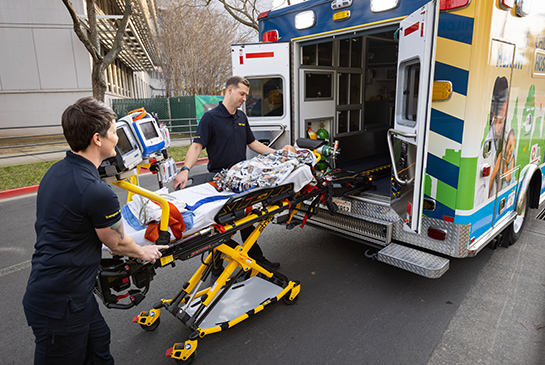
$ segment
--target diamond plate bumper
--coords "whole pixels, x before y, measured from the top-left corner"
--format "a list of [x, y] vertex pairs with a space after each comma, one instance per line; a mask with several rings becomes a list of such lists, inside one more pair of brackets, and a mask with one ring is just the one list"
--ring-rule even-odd
[[377, 259], [380, 261], [391, 265], [417, 274], [429, 278], [439, 278], [449, 269], [449, 260], [445, 258], [437, 256], [408, 247], [393, 243], [392, 243], [387, 246], [378, 252]]

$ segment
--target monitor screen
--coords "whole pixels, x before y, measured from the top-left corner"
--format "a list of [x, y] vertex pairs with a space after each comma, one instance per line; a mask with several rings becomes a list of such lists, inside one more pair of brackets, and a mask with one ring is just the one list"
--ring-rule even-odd
[[153, 139], [159, 137], [159, 136], [154, 126], [152, 121], [147, 121], [139, 124], [141, 130], [143, 134], [145, 139], [148, 140]]
[[118, 127], [117, 132], [119, 139], [117, 145], [118, 148], [122, 155], [124, 155], [130, 152], [134, 149], [129, 140], [127, 137], [126, 133], [124, 128], [119, 128]]

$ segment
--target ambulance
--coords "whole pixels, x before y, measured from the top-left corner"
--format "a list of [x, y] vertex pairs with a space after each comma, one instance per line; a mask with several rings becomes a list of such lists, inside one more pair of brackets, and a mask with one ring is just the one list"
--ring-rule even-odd
[[374, 181], [370, 189], [349, 192], [334, 199], [340, 211], [333, 216], [322, 208], [306, 222], [377, 248], [374, 255], [378, 260], [429, 278], [438, 278], [448, 270], [450, 259], [472, 257], [488, 246], [514, 244], [520, 236], [531, 208], [537, 208], [545, 197], [544, 163], [545, 143], [545, 1], [533, 0], [309, 0], [284, 4], [259, 15], [259, 43], [232, 45], [233, 74], [246, 77], [252, 85], [244, 108], [257, 139], [276, 148], [295, 143], [298, 138], [317, 136], [333, 146], [336, 140], [341, 151], [337, 159], [329, 158], [329, 169], [349, 173], [368, 172]]

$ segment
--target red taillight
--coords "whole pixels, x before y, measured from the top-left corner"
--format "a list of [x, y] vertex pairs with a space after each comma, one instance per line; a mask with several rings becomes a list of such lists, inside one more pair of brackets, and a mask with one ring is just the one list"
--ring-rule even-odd
[[276, 30], [270, 30], [272, 31], [268, 31], [262, 34], [262, 42], [277, 42], [278, 40], [278, 31]]
[[499, 0], [499, 4], [502, 9], [506, 10], [511, 9], [513, 8], [515, 4], [514, 5], [515, 0]]
[[260, 19], [268, 17], [270, 9], [269, 11], [266, 11], [259, 14], [257, 20], [261, 20]]
[[451, 10], [464, 7], [467, 6], [470, 0], [440, 0], [440, 11]]
[[431, 238], [438, 240], [444, 241], [446, 238], [447, 233], [445, 230], [433, 228], [430, 227], [428, 230], [428, 236]]
[[491, 165], [489, 164], [483, 164], [481, 168], [481, 175], [482, 177], [486, 177], [490, 176], [491, 170]]

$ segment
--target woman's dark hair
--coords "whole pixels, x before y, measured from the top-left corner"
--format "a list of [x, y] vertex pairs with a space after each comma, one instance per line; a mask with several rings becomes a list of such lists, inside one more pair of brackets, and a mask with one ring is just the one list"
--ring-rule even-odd
[[489, 122], [491, 125], [494, 116], [498, 115], [505, 102], [507, 102], [508, 98], [508, 92], [509, 90], [508, 85], [508, 81], [506, 77], [497, 77], [494, 84], [492, 96], [491, 101], [490, 118]]
[[64, 135], [71, 149], [75, 152], [83, 151], [90, 145], [93, 135], [97, 133], [102, 136], [106, 136], [108, 130], [111, 126], [111, 122], [116, 118], [115, 112], [103, 103], [91, 97], [86, 97], [78, 100], [72, 105], [67, 108], [63, 113], [61, 121]]

